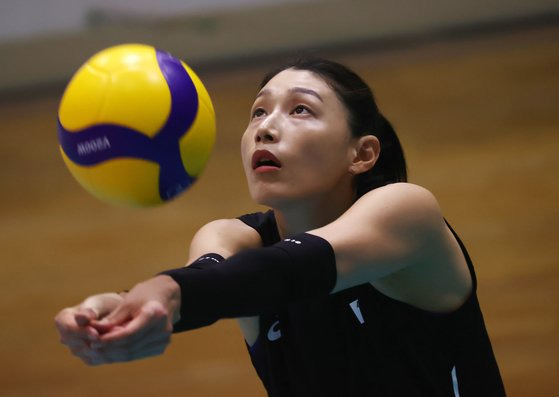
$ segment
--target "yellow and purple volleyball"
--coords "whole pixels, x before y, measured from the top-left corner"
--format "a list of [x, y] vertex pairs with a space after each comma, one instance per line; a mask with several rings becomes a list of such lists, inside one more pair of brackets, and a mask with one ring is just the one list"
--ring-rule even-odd
[[201, 81], [189, 66], [170, 54], [148, 45], [127, 44], [108, 48], [92, 56], [72, 77], [62, 97], [58, 113], [58, 135], [61, 154], [71, 173], [86, 190], [104, 201], [129, 206], [151, 206], [163, 203], [188, 189], [201, 173], [211, 153], [215, 140], [215, 114], [209, 94]]

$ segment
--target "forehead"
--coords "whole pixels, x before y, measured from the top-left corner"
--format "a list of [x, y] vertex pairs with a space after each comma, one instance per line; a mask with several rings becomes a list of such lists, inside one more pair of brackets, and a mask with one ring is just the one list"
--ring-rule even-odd
[[331, 87], [318, 75], [310, 71], [306, 70], [286, 69], [273, 77], [262, 89], [268, 91], [287, 91], [295, 87], [307, 88], [317, 92], [322, 96], [335, 95], [335, 94]]

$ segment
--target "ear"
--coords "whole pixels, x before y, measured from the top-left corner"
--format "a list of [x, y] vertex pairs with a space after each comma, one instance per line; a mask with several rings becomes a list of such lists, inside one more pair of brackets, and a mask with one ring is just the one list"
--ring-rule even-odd
[[369, 171], [374, 165], [378, 159], [380, 154], [380, 143], [377, 137], [373, 135], [360, 136], [356, 141], [352, 155], [353, 157], [349, 170], [351, 174], [356, 175]]

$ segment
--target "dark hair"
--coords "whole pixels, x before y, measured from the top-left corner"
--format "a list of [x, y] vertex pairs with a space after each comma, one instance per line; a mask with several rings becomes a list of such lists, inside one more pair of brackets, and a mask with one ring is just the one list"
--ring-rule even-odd
[[262, 89], [275, 75], [287, 69], [306, 70], [311, 72], [322, 78], [335, 92], [348, 111], [349, 117], [348, 123], [353, 137], [358, 137], [371, 134], [379, 139], [381, 150], [379, 158], [371, 170], [357, 176], [356, 185], [356, 193], [358, 197], [375, 188], [396, 182], [407, 182], [407, 171], [405, 158], [401, 144], [390, 122], [380, 113], [372, 92], [369, 86], [353, 71], [341, 64], [320, 58], [302, 58], [283, 65], [266, 75], [260, 84]]

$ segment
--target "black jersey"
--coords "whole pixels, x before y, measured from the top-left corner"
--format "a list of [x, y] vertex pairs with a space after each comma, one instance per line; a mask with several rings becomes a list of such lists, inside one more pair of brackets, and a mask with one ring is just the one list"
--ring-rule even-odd
[[[466, 258], [473, 281], [473, 292], [460, 308], [449, 314], [439, 314], [425, 311], [387, 297], [378, 291], [369, 283], [351, 288], [328, 296], [290, 305], [278, 313], [261, 315], [259, 337], [249, 350], [253, 365], [270, 396], [427, 396], [496, 397], [505, 395], [503, 384], [486, 330], [476, 294], [476, 278], [470, 258], [458, 236], [454, 234]], [[264, 213], [248, 214], [238, 218], [259, 232], [265, 247], [280, 240], [273, 211]]]

